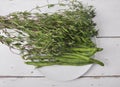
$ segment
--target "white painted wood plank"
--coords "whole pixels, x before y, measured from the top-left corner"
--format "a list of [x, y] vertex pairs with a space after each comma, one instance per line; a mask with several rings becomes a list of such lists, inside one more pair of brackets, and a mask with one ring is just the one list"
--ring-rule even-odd
[[64, 82], [59, 82], [51, 81], [45, 78], [23, 78], [19, 79], [13, 78], [8, 78], [0, 79], [0, 87], [119, 87], [120, 85], [120, 78], [116, 78], [112, 77], [113, 78], [81, 78], [76, 80]]
[[86, 4], [86, 3], [90, 5], [93, 5], [95, 9], [96, 13], [96, 15], [95, 19], [94, 19], [97, 24], [97, 29], [99, 29], [99, 36], [120, 36], [120, 28], [119, 30], [120, 26], [119, 28], [120, 22], [120, 15], [119, 17], [120, 13], [120, 0], [79, 0], [81, 1]]
[[20, 56], [20, 55], [13, 54], [9, 49], [8, 47], [2, 44], [0, 44], [0, 75], [15, 75], [19, 76], [17, 75], [21, 76], [22, 74], [22, 76], [27, 75], [42, 75], [37, 71], [39, 70], [35, 70], [35, 67], [31, 66], [29, 66], [23, 63], [25, 62], [23, 60]]
[[[86, 4], [87, 4], [95, 6], [97, 15], [95, 18], [95, 22], [96, 21], [98, 26], [97, 26], [99, 30], [99, 36], [120, 36], [120, 30], [119, 28], [120, 22], [119, 18], [120, 20], [120, 0], [79, 0]], [[6, 15], [12, 12], [17, 11], [21, 11], [30, 10], [35, 7], [37, 6], [41, 6], [46, 4], [48, 2], [46, 2], [47, 0], [0, 0], [0, 15]], [[58, 0], [48, 0], [51, 3], [56, 1]]]
[[120, 26], [120, 0], [93, 0], [93, 5], [95, 6], [97, 15], [95, 19], [96, 23], [97, 21], [99, 32], [99, 36], [120, 36], [120, 28], [119, 30]]
[[[98, 38], [97, 41], [98, 47], [100, 47], [104, 48], [104, 50], [96, 55], [96, 59], [97, 58], [104, 62], [106, 66], [102, 67], [98, 65], [94, 65], [87, 74], [84, 75], [89, 76], [97, 76], [101, 75], [99, 76], [114, 75], [120, 75], [120, 68], [119, 70], [120, 62], [120, 38]], [[10, 51], [6, 46], [0, 45], [0, 75], [12, 75], [16, 76], [21, 75], [19, 76], [25, 75], [36, 76], [40, 76], [38, 75], [42, 76], [42, 74], [38, 72], [38, 71], [33, 68], [35, 67], [28, 65], [26, 65], [22, 62], [24, 62], [21, 58], [21, 57], [10, 52]]]
[[102, 67], [98, 65], [94, 65], [91, 69], [86, 75], [90, 76], [94, 76], [98, 75], [102, 76], [111, 75], [120, 75], [120, 67], [119, 69], [120, 63], [120, 38], [101, 38], [97, 39], [98, 48], [99, 47], [100, 47], [104, 49], [103, 51], [97, 54], [96, 53], [96, 58], [97, 58], [104, 62], [106, 64], [104, 65], [106, 66]]
[[37, 6], [41, 6], [46, 4], [47, 3], [46, 0], [0, 0], [0, 15], [7, 15], [12, 12], [19, 11], [30, 11], [31, 9], [36, 7]]
[[[96, 8], [97, 14], [98, 15], [95, 20], [98, 22], [98, 27], [100, 27], [100, 35], [107, 36], [107, 35], [110, 36], [119, 35], [119, 31], [118, 27], [119, 23], [120, 23], [118, 19], [119, 19], [119, 0], [105, 0], [107, 1], [99, 0], [80, 0], [83, 1], [85, 3], [93, 4]], [[118, 66], [119, 66], [120, 58], [119, 51], [120, 53], [120, 39], [118, 38], [110, 39], [112, 38], [107, 39], [109, 38], [103, 39], [105, 38], [100, 39], [100, 37], [98, 41], [99, 46], [104, 48], [104, 51], [98, 54], [97, 57], [104, 61], [105, 63], [105, 67], [101, 67], [97, 65], [93, 66], [89, 73], [85, 75], [118, 75], [120, 74], [120, 70]], [[34, 75], [32, 76], [40, 75], [41, 77], [42, 73], [41, 75], [36, 69], [35, 71], [33, 66], [29, 66], [24, 64], [22, 59], [18, 55], [12, 54], [6, 46], [0, 44], [0, 75], [21, 75], [19, 76], [26, 75]], [[45, 4], [44, 0], [25, 0], [27, 1], [21, 0], [15, 0], [11, 1], [7, 0], [0, 0], [0, 15], [4, 15], [10, 12], [16, 11], [29, 10], [37, 5], [41, 5]], [[113, 32], [112, 26], [116, 26], [116, 27]], [[111, 26], [109, 29], [105, 27], [109, 25]], [[113, 22], [112, 23], [114, 24], [111, 24], [110, 20], [112, 20]], [[117, 26], [116, 23], [115, 21], [117, 21]], [[116, 7], [117, 5], [117, 9]], [[115, 13], [115, 17], [114, 15]], [[27, 3], [28, 2], [30, 3]], [[103, 17], [105, 18], [102, 18]], [[106, 24], [107, 23], [109, 24]]]

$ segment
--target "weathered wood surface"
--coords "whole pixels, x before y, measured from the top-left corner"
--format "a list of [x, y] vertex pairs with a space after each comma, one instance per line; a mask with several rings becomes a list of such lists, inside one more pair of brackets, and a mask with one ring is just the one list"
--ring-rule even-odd
[[[86, 87], [119, 87], [120, 85], [120, 67], [119, 69], [120, 63], [120, 31], [119, 27], [120, 23], [120, 0], [81, 0], [82, 2], [94, 5], [96, 9], [97, 15], [95, 19], [94, 19], [97, 23], [98, 25], [99, 33], [96, 43], [97, 41], [98, 46], [104, 48], [104, 50], [96, 55], [96, 57], [105, 63], [105, 65], [106, 66], [102, 67], [98, 65], [94, 65], [83, 77], [76, 80], [71, 81], [67, 82], [55, 82], [47, 79], [36, 69], [32, 66], [25, 65], [23, 60], [21, 59], [19, 55], [16, 55], [10, 52], [9, 48], [7, 46], [0, 44], [0, 87], [34, 87], [32, 86], [39, 87]], [[7, 0], [0, 0], [0, 15], [6, 15], [11, 12], [16, 11], [18, 11], [29, 10], [37, 5], [42, 5], [46, 3], [48, 1], [42, 0], [11, 0], [13, 1]]]

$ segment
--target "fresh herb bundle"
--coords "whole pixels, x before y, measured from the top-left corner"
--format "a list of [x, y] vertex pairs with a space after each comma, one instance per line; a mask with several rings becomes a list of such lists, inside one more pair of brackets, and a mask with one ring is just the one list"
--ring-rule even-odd
[[[77, 2], [71, 2], [67, 4], [60, 4], [62, 3], [56, 4], [60, 6], [65, 6], [67, 5], [67, 9], [57, 11], [53, 13], [33, 13], [25, 11], [26, 12], [18, 12], [12, 13], [6, 16], [0, 16], [0, 29], [1, 33], [0, 38], [0, 42], [10, 47], [10, 49], [16, 49], [20, 51], [20, 54], [25, 61], [26, 64], [35, 65], [33, 66], [39, 67], [53, 65], [74, 65], [76, 66], [90, 64], [94, 63], [99, 64], [103, 66], [104, 64], [100, 61], [96, 59], [92, 58], [95, 53], [102, 50], [102, 48], [97, 48], [96, 44], [92, 41], [92, 38], [96, 36], [99, 32], [95, 29], [96, 23], [92, 20], [95, 16], [94, 8], [91, 6], [83, 6], [82, 2], [75, 1]], [[49, 8], [54, 6], [54, 4], [49, 4], [48, 7]], [[37, 7], [37, 9], [39, 8], [41, 7]]]

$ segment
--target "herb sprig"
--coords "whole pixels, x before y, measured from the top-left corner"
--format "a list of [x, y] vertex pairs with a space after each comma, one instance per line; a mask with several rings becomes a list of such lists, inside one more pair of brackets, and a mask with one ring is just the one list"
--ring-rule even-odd
[[[74, 65], [76, 66], [90, 64], [94, 63], [99, 64], [103, 66], [104, 64], [100, 61], [96, 59], [92, 58], [95, 53], [102, 50], [102, 48], [98, 48], [94, 42], [93, 43], [92, 38], [96, 36], [99, 32], [95, 29], [96, 23], [92, 20], [95, 16], [95, 12], [93, 7], [91, 6], [83, 6], [82, 2], [74, 1], [76, 2], [71, 2], [67, 4], [68, 8], [62, 11], [51, 13], [53, 14], [45, 13], [32, 13], [28, 11], [22, 12], [15, 12], [10, 14], [6, 16], [0, 16], [0, 30], [2, 33], [0, 36], [0, 42], [7, 45], [8, 46], [12, 49], [16, 49], [20, 51], [20, 54], [25, 61], [26, 64], [35, 65], [33, 66], [39, 67], [53, 65]], [[45, 5], [49, 8], [55, 6], [54, 4], [48, 4], [50, 5]], [[65, 6], [65, 4], [61, 4], [61, 3], [58, 5]], [[37, 9], [39, 8], [38, 6]]]

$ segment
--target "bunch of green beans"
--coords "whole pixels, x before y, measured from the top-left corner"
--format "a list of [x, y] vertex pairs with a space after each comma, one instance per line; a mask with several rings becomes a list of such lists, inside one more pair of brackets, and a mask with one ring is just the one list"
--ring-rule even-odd
[[[103, 66], [104, 64], [100, 61], [94, 58], [92, 58], [96, 52], [98, 52], [102, 50], [102, 48], [98, 48], [94, 42], [92, 40], [98, 33], [99, 32], [95, 29], [96, 23], [94, 23], [93, 19], [95, 16], [94, 8], [91, 6], [83, 6], [82, 2], [75, 1], [75, 3], [71, 2], [67, 4], [60, 3], [56, 5], [64, 6], [68, 6], [66, 7], [68, 8], [61, 11], [52, 13], [53, 14], [45, 13], [32, 13], [27, 11], [23, 12], [15, 12], [10, 14], [6, 16], [0, 16], [0, 30], [2, 34], [0, 34], [0, 42], [10, 47], [10, 49], [16, 49], [20, 51], [19, 55], [21, 55], [23, 59], [24, 59], [26, 64], [33, 65], [37, 67], [40, 67], [54, 65], [72, 65], [77, 66], [91, 64], [95, 63]], [[55, 6], [54, 4], [48, 4], [50, 5], [45, 5], [49, 8]]]

